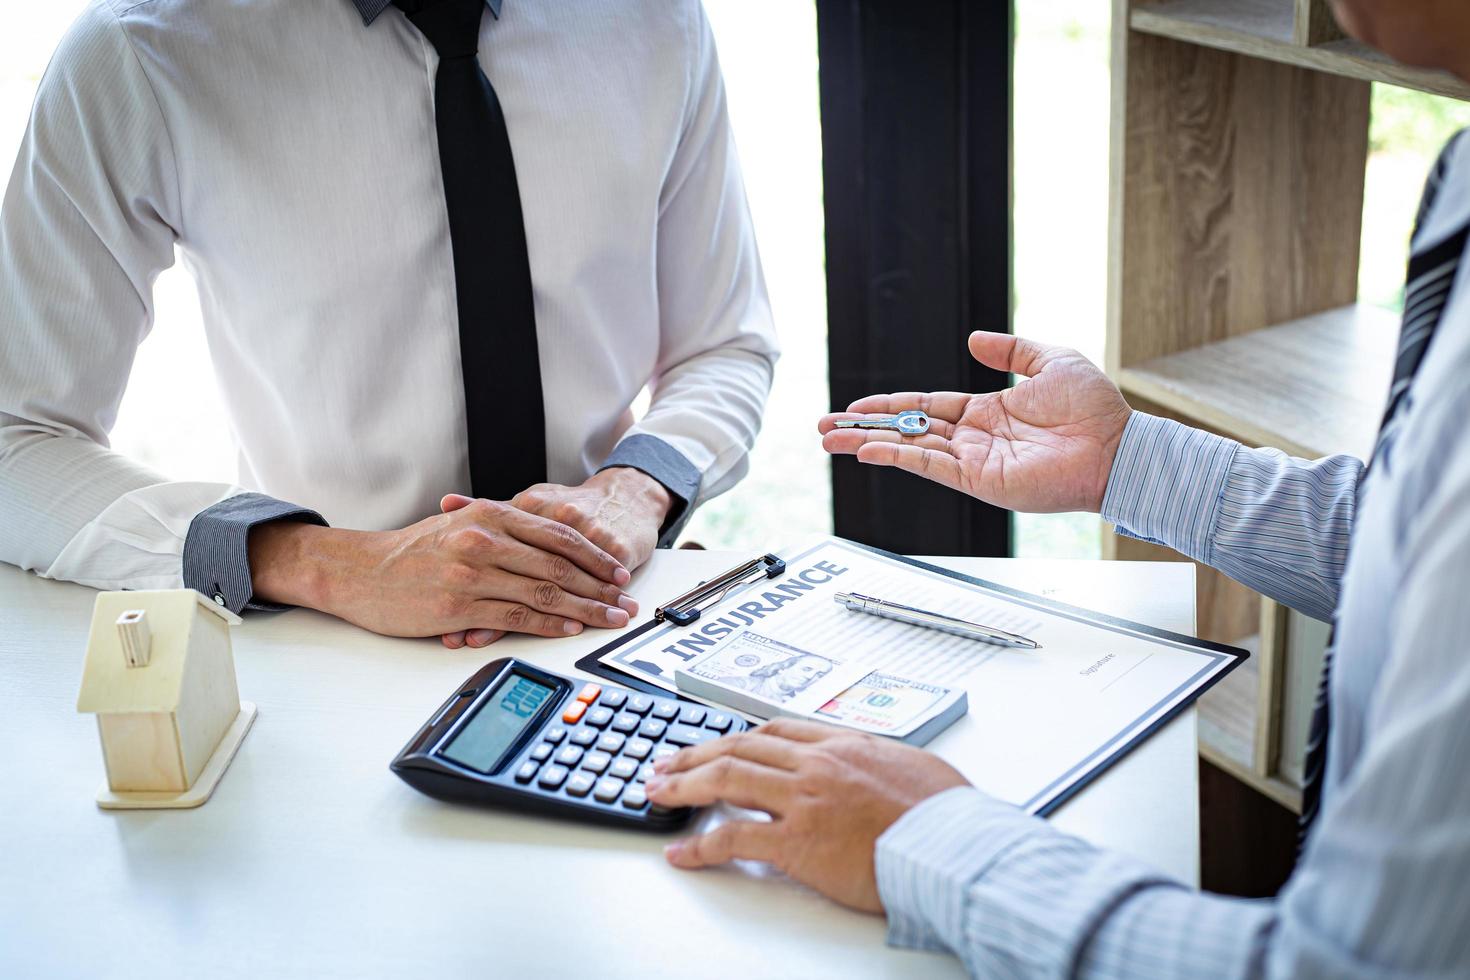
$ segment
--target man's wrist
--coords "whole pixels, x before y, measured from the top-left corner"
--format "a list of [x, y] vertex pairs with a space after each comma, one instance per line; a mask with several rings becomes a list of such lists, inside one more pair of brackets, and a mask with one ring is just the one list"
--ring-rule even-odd
[[588, 483], [606, 487], [620, 500], [632, 508], [646, 513], [657, 527], [662, 525], [674, 503], [674, 497], [666, 487], [654, 478], [636, 468], [624, 466], [612, 466], [600, 471], [589, 478]]
[[331, 612], [336, 602], [339, 583], [353, 579], [351, 573], [343, 574], [372, 536], [366, 532], [352, 531], [289, 521], [280, 521], [253, 527], [249, 538], [249, 560], [256, 597], [267, 602], [310, 608]]
[[1089, 501], [1088, 510], [1093, 513], [1101, 514], [1106, 499], [1108, 486], [1117, 462], [1119, 451], [1127, 433], [1129, 421], [1136, 412], [1130, 409], [1123, 415], [1123, 421], [1102, 451], [1102, 459], [1096, 487]]
[[663, 511], [663, 516], [658, 526], [660, 547], [670, 546], [680, 530], [693, 513], [694, 504], [698, 497], [701, 478], [700, 471], [681, 453], [662, 439], [645, 433], [637, 433], [623, 437], [599, 469], [606, 470], [627, 468], [646, 475], [662, 487], [669, 496], [670, 504]]

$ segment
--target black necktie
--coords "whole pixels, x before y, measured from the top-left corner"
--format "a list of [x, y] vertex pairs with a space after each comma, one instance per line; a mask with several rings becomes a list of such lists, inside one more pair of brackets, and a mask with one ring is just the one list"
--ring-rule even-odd
[[471, 487], [474, 495], [503, 500], [546, 478], [544, 409], [528, 253], [514, 161], [501, 104], [477, 59], [479, 30], [486, 0], [395, 0], [413, 24], [435, 48], [440, 58], [435, 78], [435, 118], [455, 273]]
[[[1412, 254], [1409, 261], [1399, 343], [1387, 405], [1369, 466], [1388, 465], [1398, 414], [1438, 326], [1470, 235], [1469, 225], [1439, 243]], [[1327, 760], [1327, 739], [1330, 722], [1330, 682], [1334, 642], [1329, 642], [1314, 702], [1304, 766], [1303, 794], [1299, 836], [1302, 843], [1319, 811]], [[1448, 168], [1452, 147], [1458, 142], [1458, 136], [1443, 150], [1426, 184], [1416, 223], [1416, 232], [1430, 210]]]

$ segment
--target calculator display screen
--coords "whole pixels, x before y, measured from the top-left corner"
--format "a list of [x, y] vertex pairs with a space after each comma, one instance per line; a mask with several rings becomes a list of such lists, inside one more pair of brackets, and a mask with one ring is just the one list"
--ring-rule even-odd
[[441, 751], [442, 755], [457, 763], [482, 772], [490, 773], [527, 724], [556, 689], [513, 673], [491, 695], [445, 747]]

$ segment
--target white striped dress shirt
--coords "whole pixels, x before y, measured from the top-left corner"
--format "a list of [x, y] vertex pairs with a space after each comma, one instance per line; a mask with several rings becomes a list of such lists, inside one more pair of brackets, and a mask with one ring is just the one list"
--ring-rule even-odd
[[[1311, 616], [1338, 620], [1324, 804], [1293, 877], [1274, 900], [1249, 900], [1198, 893], [1132, 859], [1099, 850], [972, 788], [952, 789], [913, 808], [880, 838], [875, 852], [878, 881], [894, 944], [951, 949], [975, 976], [1127, 978], [1344, 977], [1470, 977], [1470, 487], [1470, 285], [1463, 262], [1448, 307], [1397, 421], [1394, 450], [1364, 477], [1362, 462], [1344, 455], [1309, 463], [1136, 412], [1128, 423], [1104, 500], [1103, 515], [1126, 533], [1167, 544]], [[1470, 154], [1460, 140], [1445, 188], [1416, 239], [1416, 248], [1441, 242], [1470, 221]]]

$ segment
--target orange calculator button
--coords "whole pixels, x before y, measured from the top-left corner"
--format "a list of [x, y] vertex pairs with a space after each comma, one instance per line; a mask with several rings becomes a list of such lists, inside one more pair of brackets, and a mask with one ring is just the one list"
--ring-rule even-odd
[[581, 700], [576, 700], [569, 704], [562, 717], [564, 722], [570, 724], [574, 724], [581, 719], [587, 707], [587, 703]]
[[594, 703], [601, 692], [602, 688], [598, 685], [593, 683], [586, 683], [578, 695], [576, 700], [589, 704]]

